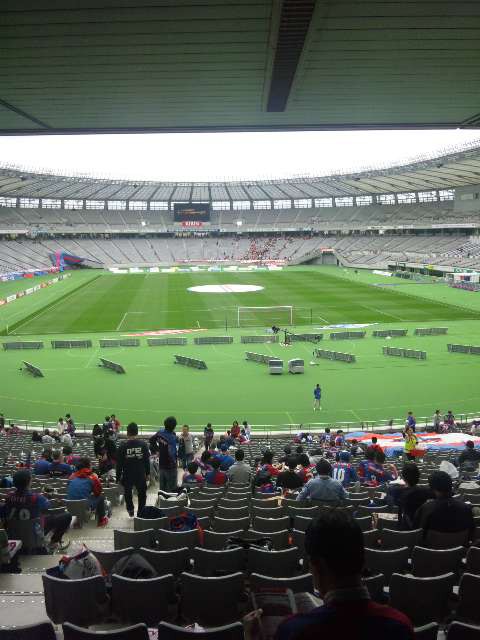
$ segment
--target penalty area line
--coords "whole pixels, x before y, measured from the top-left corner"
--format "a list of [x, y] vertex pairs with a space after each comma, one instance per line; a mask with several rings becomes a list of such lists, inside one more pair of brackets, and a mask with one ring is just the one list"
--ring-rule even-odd
[[123, 316], [115, 330], [115, 331], [119, 331], [121, 327], [127, 316], [127, 315], [132, 314], [141, 315], [146, 313], [147, 312], [137, 311], [127, 311], [129, 312], [125, 312]]

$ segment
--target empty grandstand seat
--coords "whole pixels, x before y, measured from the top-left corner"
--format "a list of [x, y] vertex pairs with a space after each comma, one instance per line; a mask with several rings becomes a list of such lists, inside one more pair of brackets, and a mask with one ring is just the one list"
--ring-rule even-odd
[[372, 575], [363, 577], [362, 581], [364, 585], [368, 590], [371, 598], [376, 602], [383, 603], [385, 599], [384, 591], [383, 591], [385, 583], [385, 577], [383, 573], [379, 573]]
[[213, 530], [217, 532], [225, 532], [223, 533], [231, 532], [239, 530], [244, 530], [248, 529], [250, 522], [250, 518], [246, 517], [235, 519], [230, 519], [215, 517], [213, 521], [212, 526]]
[[127, 547], [127, 548], [111, 551], [97, 550], [90, 548], [91, 553], [95, 556], [100, 563], [102, 567], [107, 573], [107, 574], [111, 573], [112, 568], [117, 561], [124, 557], [128, 556], [135, 551], [133, 547]]
[[[163, 530], [159, 530], [157, 534], [158, 545], [160, 550], [164, 551], [184, 548], [187, 547], [191, 549], [200, 543], [199, 533], [198, 528], [194, 530], [179, 532], [175, 532]], [[145, 547], [149, 545], [141, 545]]]
[[[62, 627], [64, 640], [149, 640], [148, 627], [142, 623], [120, 629], [97, 631], [87, 629], [68, 623], [64, 623]], [[42, 640], [41, 638], [36, 640]]]
[[455, 614], [455, 619], [470, 624], [480, 625], [480, 611], [479, 602], [480, 576], [468, 573], [464, 573], [460, 580], [458, 595], [459, 601]]
[[166, 551], [160, 551], [141, 547], [138, 552], [149, 562], [159, 575], [173, 574], [175, 577], [189, 568], [190, 550], [188, 547], [173, 549]]
[[309, 573], [292, 577], [277, 577], [267, 576], [256, 573], [251, 573], [249, 580], [250, 587], [252, 591], [267, 589], [290, 589], [294, 592], [306, 592], [313, 593], [313, 576]]
[[157, 625], [160, 620], [171, 618], [176, 613], [171, 610], [176, 603], [174, 576], [169, 574], [149, 579], [132, 579], [113, 574], [111, 580], [111, 589], [112, 613], [122, 622], [132, 624], [145, 623], [149, 626]]
[[[199, 640], [224, 640], [226, 637], [230, 640], [244, 640], [244, 628], [241, 622], [235, 622], [235, 623], [219, 627], [212, 627], [203, 631], [195, 631], [195, 638]], [[163, 621], [158, 625], [159, 638], [162, 640], [192, 640], [192, 632], [184, 628]]]
[[411, 551], [416, 544], [418, 544], [422, 534], [422, 530], [418, 529], [409, 531], [400, 531], [383, 528], [380, 534], [382, 549], [394, 549], [406, 546]]
[[195, 547], [192, 554], [195, 575], [210, 576], [233, 574], [244, 569], [245, 562], [246, 558], [244, 549], [239, 547], [227, 550], [212, 550], [199, 547]]
[[433, 621], [441, 622], [448, 612], [448, 605], [454, 581], [454, 573], [449, 573], [439, 576], [425, 578], [395, 573], [391, 577], [389, 585], [390, 604], [407, 615], [415, 626], [423, 625]]
[[286, 511], [283, 506], [277, 507], [265, 507], [253, 506], [252, 509], [252, 517], [273, 518], [281, 518], [286, 515]]
[[153, 527], [149, 529], [140, 531], [124, 530], [114, 529], [114, 550], [120, 550], [129, 547], [133, 547], [134, 549], [138, 549], [142, 547], [153, 547], [155, 534]]
[[203, 542], [203, 546], [205, 549], [218, 550], [223, 550], [229, 538], [233, 537], [237, 537], [243, 534], [243, 530], [238, 530], [230, 532], [217, 532], [213, 531], [205, 530], [203, 534], [204, 539]]
[[423, 546], [438, 549], [449, 549], [460, 545], [465, 546], [468, 542], [469, 536], [469, 532], [468, 530], [457, 532], [440, 532], [432, 530], [428, 530], [424, 540], [422, 541]]
[[480, 574], [480, 547], [473, 546], [468, 549], [466, 557], [465, 566], [465, 572], [476, 574]]
[[460, 567], [465, 551], [464, 547], [457, 547], [450, 549], [431, 549], [418, 546], [415, 546], [412, 552], [411, 561], [412, 559], [412, 574], [416, 576], [423, 577], [442, 575], [450, 572], [457, 573]]
[[385, 550], [365, 548], [365, 565], [367, 569], [379, 573], [383, 573], [388, 581], [393, 572], [402, 570], [407, 566], [409, 555], [409, 551], [408, 547], [402, 547], [402, 548], [391, 550]]
[[466, 624], [461, 622], [454, 621], [449, 625], [446, 637], [446, 640], [480, 640], [480, 626]]
[[64, 580], [44, 574], [42, 577], [47, 615], [56, 624], [61, 624], [68, 621], [81, 626], [89, 626], [102, 621], [108, 611], [109, 599], [107, 595], [105, 581], [101, 575], [77, 580]]
[[64, 501], [66, 509], [73, 516], [71, 517], [76, 517], [77, 526], [82, 527], [84, 523], [89, 521], [91, 513], [90, 505], [87, 499], [72, 500], [66, 499]]
[[414, 632], [415, 640], [437, 640], [437, 638], [439, 627], [438, 623], [433, 622], [419, 627], [415, 627]]
[[152, 518], [153, 519], [135, 517], [133, 522], [134, 526], [134, 531], [143, 531], [151, 529], [158, 531], [159, 529], [167, 527], [168, 523], [168, 517]]
[[250, 509], [248, 506], [242, 507], [238, 507], [232, 508], [224, 507], [219, 504], [216, 510], [216, 516], [220, 518], [227, 519], [234, 519], [245, 518], [250, 516]]
[[282, 531], [290, 527], [290, 518], [287, 516], [276, 518], [265, 518], [258, 516], [253, 519], [252, 526], [254, 530], [260, 532], [268, 534], [277, 532]]
[[289, 549], [274, 551], [270, 551], [253, 548], [248, 549], [247, 556], [247, 564], [249, 572], [253, 572], [272, 577], [289, 577], [298, 574], [300, 553], [297, 547], [290, 547]]
[[[239, 572], [227, 576], [217, 577], [204, 577], [185, 572], [181, 574], [181, 614], [187, 621], [196, 622], [203, 626], [216, 626], [220, 624], [227, 624], [238, 620], [240, 616], [240, 603], [245, 599], [243, 574]], [[205, 607], [205, 597], [207, 593], [209, 604]]]
[[0, 640], [57, 640], [54, 628], [51, 622], [44, 622], [42, 623], [23, 626], [18, 626], [14, 628], [7, 628], [5, 629], [0, 627]]

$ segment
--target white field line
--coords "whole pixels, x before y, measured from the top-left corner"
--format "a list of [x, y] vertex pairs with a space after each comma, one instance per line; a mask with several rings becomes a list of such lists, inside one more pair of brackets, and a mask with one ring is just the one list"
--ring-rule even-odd
[[139, 315], [146, 314], [146, 312], [140, 311], [126, 311], [123, 316], [115, 330], [115, 331], [119, 331], [120, 328], [123, 323], [128, 315], [130, 314], [134, 314]]

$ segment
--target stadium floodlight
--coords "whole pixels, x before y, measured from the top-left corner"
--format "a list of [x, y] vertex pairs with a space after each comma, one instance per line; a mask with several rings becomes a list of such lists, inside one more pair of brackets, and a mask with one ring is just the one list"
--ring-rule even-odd
[[237, 307], [237, 323], [238, 327], [253, 326], [265, 326], [265, 327], [293, 325], [293, 306], [288, 305], [284, 306], [263, 306]]

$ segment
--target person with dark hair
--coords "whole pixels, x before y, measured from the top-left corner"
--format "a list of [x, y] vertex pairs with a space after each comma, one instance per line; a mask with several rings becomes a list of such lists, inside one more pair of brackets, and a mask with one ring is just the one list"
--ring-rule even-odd
[[468, 439], [465, 444], [465, 449], [461, 453], [458, 460], [458, 463], [460, 467], [464, 466], [472, 469], [473, 470], [477, 467], [480, 461], [480, 451], [476, 450], [474, 442]]
[[164, 429], [158, 431], [155, 435], [150, 438], [150, 448], [153, 454], [158, 452], [159, 462], [159, 484], [160, 490], [167, 492], [175, 492], [177, 488], [177, 439], [175, 433], [175, 429], [177, 425], [176, 417], [170, 416], [164, 420]]
[[369, 448], [373, 449], [376, 453], [378, 451], [382, 453], [383, 453], [383, 449], [382, 448], [378, 443], [378, 439], [376, 436], [372, 436], [371, 440], [371, 444]]
[[404, 442], [404, 453], [406, 458], [411, 461], [415, 461], [415, 456], [414, 452], [417, 446], [418, 442], [418, 437], [416, 436], [414, 428], [411, 426], [407, 425], [405, 430], [403, 434]]
[[298, 475], [301, 480], [303, 484], [305, 484], [312, 479], [314, 475], [315, 465], [312, 465], [309, 458], [307, 454], [303, 453], [298, 457], [298, 463], [300, 466], [300, 470], [298, 471]]
[[52, 460], [51, 455], [51, 449], [45, 449], [41, 454], [41, 458], [35, 462], [33, 471], [35, 475], [49, 475], [50, 473], [51, 464]]
[[64, 461], [69, 465], [76, 468], [81, 457], [79, 454], [73, 454], [73, 449], [71, 445], [66, 445], [62, 447], [62, 452], [64, 457]]
[[212, 427], [211, 423], [207, 423], [207, 424], [204, 430], [204, 442], [205, 450], [209, 450], [211, 446], [214, 436], [214, 431]]
[[69, 541], [62, 541], [63, 536], [70, 526], [72, 516], [68, 513], [53, 515], [46, 514], [51, 504], [43, 494], [32, 492], [30, 488], [32, 477], [28, 470], [20, 470], [13, 475], [13, 484], [15, 490], [7, 494], [4, 505], [0, 509], [0, 518], [6, 520], [8, 529], [8, 522], [14, 520], [26, 520], [41, 519], [44, 534], [52, 533], [48, 547], [49, 552], [57, 552], [65, 550], [69, 546]]
[[199, 466], [197, 462], [192, 461], [187, 464], [187, 469], [183, 476], [182, 481], [183, 484], [203, 484], [204, 480], [203, 476], [198, 473]]
[[347, 495], [341, 483], [332, 479], [332, 468], [328, 460], [322, 459], [316, 465], [317, 476], [308, 482], [297, 497], [298, 501], [309, 499], [312, 500], [320, 500], [326, 502], [338, 503], [343, 501]]
[[290, 446], [286, 445], [283, 449], [284, 455], [279, 458], [278, 461], [280, 463], [286, 463], [287, 459], [292, 456], [292, 451]]
[[147, 484], [149, 480], [150, 472], [150, 458], [148, 446], [145, 441], [138, 438], [138, 425], [132, 421], [127, 427], [127, 440], [121, 442], [117, 450], [116, 471], [116, 481], [124, 486], [125, 504], [129, 516], [134, 518], [134, 508], [132, 492], [135, 486], [138, 497], [138, 504], [137, 515], [141, 512], [146, 505]]
[[415, 514], [420, 507], [428, 500], [434, 498], [433, 492], [429, 489], [417, 486], [420, 478], [420, 472], [417, 465], [412, 462], [408, 462], [403, 465], [401, 473], [402, 480], [405, 482], [404, 486], [393, 483], [388, 487], [387, 496], [389, 496], [393, 504], [398, 505], [398, 514], [399, 524], [402, 529], [414, 529], [413, 525]]
[[33, 432], [32, 430], [32, 439], [31, 437], [32, 442], [42, 442], [42, 437], [39, 432], [34, 430]]
[[205, 474], [205, 481], [209, 484], [220, 486], [226, 484], [227, 480], [227, 474], [220, 470], [220, 461], [216, 458], [212, 458], [210, 464], [213, 469]]
[[289, 617], [278, 626], [274, 640], [304, 640], [344, 638], [355, 638], [373, 640], [414, 640], [414, 632], [410, 620], [402, 613], [391, 607], [379, 604], [371, 600], [367, 588], [362, 585], [362, 571], [364, 564], [364, 550], [363, 535], [360, 527], [348, 513], [336, 509], [322, 511], [308, 526], [305, 536], [305, 550], [308, 557], [315, 587], [323, 600], [323, 604], [309, 612], [297, 614]]
[[207, 449], [205, 449], [202, 453], [200, 457], [195, 460], [199, 466], [200, 470], [201, 468], [202, 473], [204, 473], [211, 470], [212, 468], [210, 464], [211, 456], [211, 452]]
[[51, 476], [60, 477], [65, 477], [70, 475], [74, 470], [72, 466], [64, 462], [62, 452], [57, 450], [52, 453], [52, 461], [49, 472]]
[[228, 468], [227, 474], [228, 478], [231, 482], [245, 484], [249, 483], [251, 478], [251, 470], [250, 465], [244, 462], [245, 453], [243, 449], [237, 449], [235, 452], [235, 463]]
[[264, 451], [262, 459], [260, 463], [260, 467], [259, 472], [267, 474], [271, 477], [277, 477], [280, 472], [279, 468], [273, 464], [273, 458], [274, 454], [271, 450]]
[[288, 490], [293, 490], [298, 489], [302, 487], [304, 483], [300, 477], [295, 471], [297, 464], [297, 460], [296, 456], [291, 456], [286, 459], [286, 463], [287, 469], [281, 472], [277, 477], [276, 486]]
[[233, 465], [235, 461], [233, 457], [228, 454], [228, 447], [226, 443], [219, 443], [218, 447], [218, 451], [214, 452], [214, 457], [220, 461], [220, 469], [223, 471], [227, 471]]
[[475, 523], [473, 518], [472, 507], [457, 499], [453, 499], [453, 487], [452, 478], [445, 471], [434, 471], [429, 478], [429, 485], [435, 497], [422, 505], [415, 514], [414, 527], [423, 529], [423, 537], [426, 538], [429, 530], [445, 533], [452, 533], [465, 531], [469, 538], [473, 536], [475, 529]]
[[338, 461], [333, 464], [332, 469], [332, 477], [336, 480], [342, 483], [343, 487], [348, 487], [351, 483], [358, 482], [358, 476], [356, 471], [350, 461], [351, 459], [349, 451], [341, 451], [338, 455]]
[[319, 440], [320, 444], [324, 446], [330, 446], [331, 438], [331, 431], [329, 427], [326, 427], [324, 433], [320, 435]]
[[84, 499], [88, 500], [91, 509], [96, 511], [97, 527], [105, 527], [108, 523], [108, 518], [106, 515], [106, 509], [105, 498], [102, 485], [97, 475], [92, 471], [89, 457], [81, 457], [77, 466], [77, 471], [71, 475], [67, 490], [67, 500], [77, 500]]
[[235, 440], [239, 438], [240, 434], [240, 426], [238, 421], [234, 420], [230, 431], [231, 437]]

